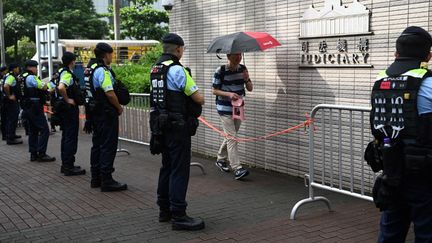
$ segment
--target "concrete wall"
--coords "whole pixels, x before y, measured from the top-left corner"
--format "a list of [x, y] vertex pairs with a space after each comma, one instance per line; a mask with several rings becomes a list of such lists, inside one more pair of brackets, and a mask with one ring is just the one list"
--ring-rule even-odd
[[[182, 62], [192, 68], [193, 75], [206, 99], [206, 103], [203, 114], [206, 119], [220, 127], [220, 123], [211, 91], [211, 83], [214, 70], [226, 61], [219, 60], [212, 54], [205, 54], [206, 47], [214, 37], [238, 31], [263, 31], [269, 33], [279, 40], [282, 46], [262, 53], [246, 54], [245, 59], [255, 86], [254, 92], [247, 94], [246, 105], [246, 120], [242, 126], [240, 133], [242, 137], [253, 137], [285, 129], [304, 120], [304, 114], [320, 103], [339, 104], [347, 104], [365, 106], [369, 105], [369, 96], [372, 82], [378, 71], [383, 69], [392, 61], [395, 48], [395, 39], [407, 25], [416, 25], [430, 30], [430, 19], [432, 7], [430, 1], [414, 0], [409, 1], [369, 0], [360, 2], [371, 10], [371, 30], [374, 34], [369, 36], [369, 63], [373, 64], [374, 68], [299, 68], [300, 63], [301, 43], [299, 39], [299, 21], [304, 11], [313, 3], [318, 8], [324, 7], [324, 0], [290, 0], [286, 1], [268, 0], [177, 0], [171, 15], [170, 25], [171, 31], [176, 32], [185, 39], [187, 49]], [[307, 156], [308, 137], [301, 130], [271, 140], [240, 144], [241, 161], [248, 164], [298, 176], [302, 176], [307, 170], [308, 163]], [[221, 141], [221, 137], [202, 125], [193, 140], [193, 151], [215, 156]], [[354, 147], [354, 162], [359, 166], [364, 165], [361, 158], [362, 147], [367, 141], [362, 144], [360, 139], [347, 140], [346, 134], [343, 134], [344, 142]], [[362, 36], [346, 37], [351, 48]], [[329, 140], [322, 140], [330, 135], [326, 132], [318, 142], [330, 145]], [[333, 45], [338, 38], [324, 38]], [[311, 45], [317, 45], [321, 39], [310, 40]], [[353, 0], [342, 0], [343, 4], [350, 4]], [[343, 159], [351, 152], [347, 151], [342, 157]], [[337, 144], [339, 136], [332, 139]], [[325, 161], [332, 158], [324, 156]], [[363, 134], [357, 128], [357, 134]]]

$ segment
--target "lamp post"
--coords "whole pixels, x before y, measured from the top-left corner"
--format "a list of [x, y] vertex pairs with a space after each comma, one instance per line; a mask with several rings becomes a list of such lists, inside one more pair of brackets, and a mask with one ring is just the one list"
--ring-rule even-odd
[[1, 65], [4, 66], [6, 65], [5, 54], [5, 50], [4, 33], [3, 15], [3, 0], [0, 0], [0, 53]]

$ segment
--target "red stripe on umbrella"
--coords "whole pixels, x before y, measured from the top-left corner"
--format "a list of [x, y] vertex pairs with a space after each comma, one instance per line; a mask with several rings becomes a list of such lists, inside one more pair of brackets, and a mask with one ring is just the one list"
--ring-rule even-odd
[[262, 32], [243, 32], [247, 35], [255, 39], [260, 46], [261, 50], [265, 50], [271, 48], [282, 45], [277, 41], [277, 40], [270, 35], [266, 33]]

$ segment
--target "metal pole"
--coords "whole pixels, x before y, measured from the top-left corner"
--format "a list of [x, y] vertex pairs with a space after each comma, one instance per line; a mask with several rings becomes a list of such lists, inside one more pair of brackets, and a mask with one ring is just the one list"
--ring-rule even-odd
[[48, 76], [49, 78], [48, 83], [52, 78], [53, 65], [52, 54], [52, 43], [51, 28], [51, 24], [49, 24], [47, 25], [48, 43]]
[[42, 77], [41, 57], [41, 52], [42, 50], [40, 44], [40, 30], [38, 25], [36, 25], [35, 28], [36, 41], [37, 55], [37, 60], [39, 64], [38, 67], [38, 76], [41, 77]]
[[113, 0], [114, 14], [114, 36], [115, 40], [119, 40], [120, 38], [120, 0]]
[[5, 54], [5, 50], [4, 33], [3, 15], [3, 0], [0, 0], [0, 53], [1, 65], [4, 66], [6, 65]]

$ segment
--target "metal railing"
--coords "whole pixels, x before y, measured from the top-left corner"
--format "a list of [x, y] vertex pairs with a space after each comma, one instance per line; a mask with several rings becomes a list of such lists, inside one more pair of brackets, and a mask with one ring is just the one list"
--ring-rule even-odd
[[[290, 218], [295, 219], [298, 209], [303, 205], [318, 201], [324, 202], [331, 212], [330, 202], [326, 197], [314, 195], [314, 188], [340, 193], [365, 200], [372, 201], [371, 192], [375, 179], [375, 175], [363, 159], [363, 152], [368, 142], [372, 139], [369, 127], [369, 115], [371, 108], [366, 107], [320, 104], [313, 108], [311, 112], [311, 117], [314, 121], [314, 126], [310, 126], [309, 131], [309, 174], [305, 174], [305, 184], [309, 189], [309, 198], [303, 199], [296, 203], [291, 212]], [[319, 115], [316, 114], [321, 111]]]
[[[117, 152], [123, 152], [129, 154], [128, 150], [122, 147], [122, 141], [130, 142], [138, 144], [146, 145], [150, 145], [151, 132], [149, 127], [150, 113], [150, 94], [134, 93], [130, 93], [131, 99], [130, 103], [126, 106], [124, 106], [124, 110], [119, 122], [119, 143]], [[199, 167], [203, 174], [205, 174], [204, 166], [200, 163], [196, 162], [191, 162], [191, 166]]]

